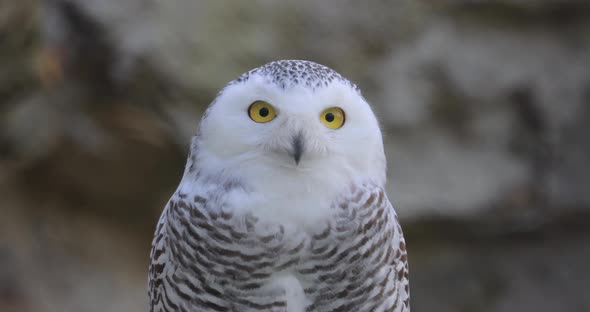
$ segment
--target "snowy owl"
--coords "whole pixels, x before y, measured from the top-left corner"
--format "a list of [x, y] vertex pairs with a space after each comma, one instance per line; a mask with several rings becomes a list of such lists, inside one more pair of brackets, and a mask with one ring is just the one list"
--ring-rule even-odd
[[375, 116], [357, 86], [328, 67], [308, 61], [284, 60], [269, 63], [245, 73], [222, 89], [202, 118], [197, 135], [193, 139], [183, 178], [159, 219], [152, 245], [149, 281], [150, 312], [170, 311], [277, 311], [292, 312], [315, 311], [409, 311], [409, 283], [406, 245], [396, 214], [384, 191], [386, 166], [381, 133]]

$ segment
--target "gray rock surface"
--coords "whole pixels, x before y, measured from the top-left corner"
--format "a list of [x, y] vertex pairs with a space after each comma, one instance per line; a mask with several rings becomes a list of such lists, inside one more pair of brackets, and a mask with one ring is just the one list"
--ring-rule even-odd
[[410, 255], [413, 311], [589, 311], [587, 295], [590, 229], [590, 141], [587, 137], [590, 129], [590, 6], [584, 1], [376, 1], [212, 1], [78, 0], [0, 1], [0, 311], [147, 311], [146, 280], [149, 244], [156, 219], [182, 173], [187, 147], [201, 113], [223, 85], [247, 70], [277, 58], [308, 59], [329, 65], [357, 83], [377, 112], [382, 125], [389, 163], [389, 193], [404, 224]]
[[[460, 12], [450, 16], [441, 16], [430, 21], [430, 25], [408, 45], [394, 52], [380, 72], [382, 87], [376, 102], [387, 104], [379, 106], [385, 129], [394, 129], [388, 138], [391, 147], [392, 189], [404, 215], [410, 215], [426, 208], [437, 214], [470, 214], [479, 210], [489, 202], [508, 196], [516, 190], [531, 189], [550, 207], [588, 207], [587, 189], [590, 185], [590, 173], [583, 164], [588, 146], [582, 138], [587, 130], [590, 51], [590, 24], [583, 18], [573, 18], [567, 21], [533, 20], [527, 23], [524, 17], [498, 25], [497, 21], [479, 17], [478, 12]], [[397, 173], [398, 166], [405, 176], [401, 180]], [[416, 138], [408, 140], [408, 133]], [[580, 170], [569, 170], [577, 165]]]

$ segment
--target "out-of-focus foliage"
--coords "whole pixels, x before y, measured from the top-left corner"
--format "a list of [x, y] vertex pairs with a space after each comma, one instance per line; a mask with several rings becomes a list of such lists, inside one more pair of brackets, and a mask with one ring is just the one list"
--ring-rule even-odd
[[415, 311], [588, 311], [590, 245], [590, 139], [590, 6], [584, 1], [530, 0], [448, 1], [292, 1], [20, 0], [0, 0], [0, 311], [147, 311], [146, 275], [150, 238], [159, 213], [181, 177], [190, 138], [197, 128], [199, 116], [221, 87], [243, 72], [271, 60], [288, 58], [307, 59], [328, 65], [357, 83], [381, 120], [389, 163], [389, 193], [404, 224], [410, 255], [412, 306]]

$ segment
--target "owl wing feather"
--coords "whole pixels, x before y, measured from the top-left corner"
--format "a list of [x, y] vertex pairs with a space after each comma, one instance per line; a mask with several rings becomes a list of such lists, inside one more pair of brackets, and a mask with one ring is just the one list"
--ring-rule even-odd
[[164, 311], [164, 300], [168, 300], [167, 305], [171, 308], [175, 308], [175, 305], [166, 298], [163, 297], [166, 291], [162, 291], [164, 278], [164, 273], [168, 262], [168, 258], [166, 245], [167, 245], [164, 228], [166, 221], [166, 214], [164, 209], [164, 212], [159, 219], [154, 236], [150, 253], [150, 263], [148, 273], [148, 292], [149, 308], [150, 312], [159, 311]]
[[[319, 291], [314, 296], [310, 311], [355, 311], [408, 312], [410, 308], [409, 272], [406, 245], [401, 226], [396, 213], [382, 187], [370, 184], [353, 185], [350, 192], [342, 196], [337, 205], [341, 212], [331, 227], [331, 235], [337, 243], [335, 249], [331, 248], [332, 242], [327, 242], [324, 247], [319, 241], [315, 244], [317, 249], [327, 250], [326, 254], [319, 257], [319, 266], [329, 264], [342, 264], [338, 270], [319, 271], [315, 279], [319, 285], [315, 287]], [[333, 254], [330, 250], [336, 250]]]

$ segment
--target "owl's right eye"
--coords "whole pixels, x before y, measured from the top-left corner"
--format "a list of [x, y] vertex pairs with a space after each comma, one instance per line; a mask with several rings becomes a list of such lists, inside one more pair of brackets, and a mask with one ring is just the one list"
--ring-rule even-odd
[[258, 123], [266, 123], [272, 121], [276, 116], [276, 111], [272, 105], [264, 101], [254, 101], [248, 109], [248, 114], [250, 118], [254, 121]]

